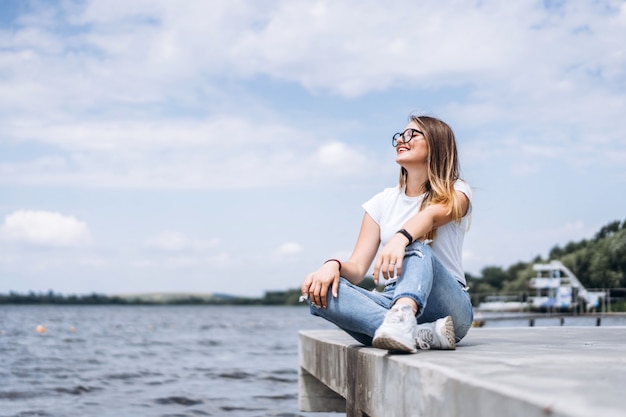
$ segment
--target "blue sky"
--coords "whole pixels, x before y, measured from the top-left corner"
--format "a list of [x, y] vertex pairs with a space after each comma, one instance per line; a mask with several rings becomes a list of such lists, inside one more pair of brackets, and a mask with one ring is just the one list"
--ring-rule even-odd
[[435, 115], [450, 123], [458, 137], [463, 177], [474, 187], [474, 216], [464, 249], [464, 269], [477, 276], [485, 265], [507, 266], [545, 254], [555, 245], [590, 237], [605, 223], [626, 218], [626, 44], [626, 3], [622, 1], [309, 1], [160, 1], [156, 0], [44, 1], [0, 0], [0, 292], [54, 290], [62, 293], [221, 292], [250, 296], [298, 286], [305, 275], [329, 257], [348, 258], [363, 215], [361, 204], [374, 194], [397, 183], [398, 170], [389, 138], [404, 127], [411, 112]]

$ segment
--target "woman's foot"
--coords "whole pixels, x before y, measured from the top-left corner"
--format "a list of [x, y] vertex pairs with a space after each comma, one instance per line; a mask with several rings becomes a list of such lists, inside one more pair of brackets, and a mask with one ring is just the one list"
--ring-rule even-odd
[[456, 342], [453, 322], [451, 317], [447, 316], [432, 323], [426, 323], [417, 326], [416, 336], [415, 339], [419, 348], [424, 350], [429, 349], [452, 350], [456, 349]]
[[418, 348], [425, 350], [429, 349], [452, 350], [456, 349], [456, 342], [452, 318], [448, 316], [431, 323], [417, 325], [414, 311], [409, 305], [394, 305], [386, 314], [383, 323], [376, 331], [372, 343], [374, 347], [396, 352], [416, 353]]
[[376, 331], [373, 340], [372, 345], [377, 348], [384, 349], [395, 352], [403, 352], [414, 353], [417, 351], [416, 346], [416, 339], [417, 323], [413, 309], [408, 305], [398, 305], [396, 304], [386, 313], [384, 321]]

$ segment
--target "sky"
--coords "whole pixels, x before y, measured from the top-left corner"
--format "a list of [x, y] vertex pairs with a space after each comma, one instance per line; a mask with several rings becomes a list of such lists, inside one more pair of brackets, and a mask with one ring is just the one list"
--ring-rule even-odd
[[363, 217], [362, 203], [385, 188], [396, 186], [399, 172], [390, 138], [406, 126], [410, 113], [440, 117], [454, 129], [459, 147], [462, 175], [473, 187], [473, 217], [463, 250], [464, 270], [477, 276], [485, 266], [506, 266], [546, 255], [553, 246], [592, 237], [601, 226], [626, 217], [626, 2], [610, 0], [534, 1], [388, 0], [257, 0], [112, 0], [56, 1], [0, 0], [0, 293], [52, 290], [63, 294], [175, 292], [224, 293], [247, 296], [299, 287], [304, 277], [328, 258], [348, 259]]

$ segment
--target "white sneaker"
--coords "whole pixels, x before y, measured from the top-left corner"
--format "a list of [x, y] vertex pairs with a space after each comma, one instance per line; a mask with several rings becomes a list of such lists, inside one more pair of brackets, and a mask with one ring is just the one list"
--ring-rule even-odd
[[456, 342], [453, 322], [451, 317], [447, 315], [447, 317], [439, 319], [435, 322], [422, 324], [417, 326], [416, 335], [416, 342], [420, 349], [431, 349], [452, 350], [456, 349]]
[[375, 333], [372, 344], [374, 347], [396, 352], [406, 352], [413, 353], [417, 352], [416, 345], [416, 339], [417, 323], [413, 309], [407, 305], [394, 305], [386, 314], [383, 322]]

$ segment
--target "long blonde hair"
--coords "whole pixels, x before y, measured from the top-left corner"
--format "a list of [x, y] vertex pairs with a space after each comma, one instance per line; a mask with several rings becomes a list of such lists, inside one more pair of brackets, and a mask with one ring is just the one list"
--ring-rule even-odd
[[[464, 213], [455, 193], [454, 182], [459, 179], [460, 173], [456, 140], [453, 131], [445, 122], [430, 116], [419, 116], [411, 115], [409, 119], [418, 125], [428, 145], [428, 179], [424, 185], [426, 195], [422, 201], [420, 210], [432, 204], [442, 204], [448, 207], [447, 215], [451, 213], [455, 222], [460, 222]], [[402, 187], [406, 185], [408, 173], [402, 166], [400, 172], [399, 186]], [[436, 235], [436, 228], [424, 235], [425, 239], [434, 239]]]

